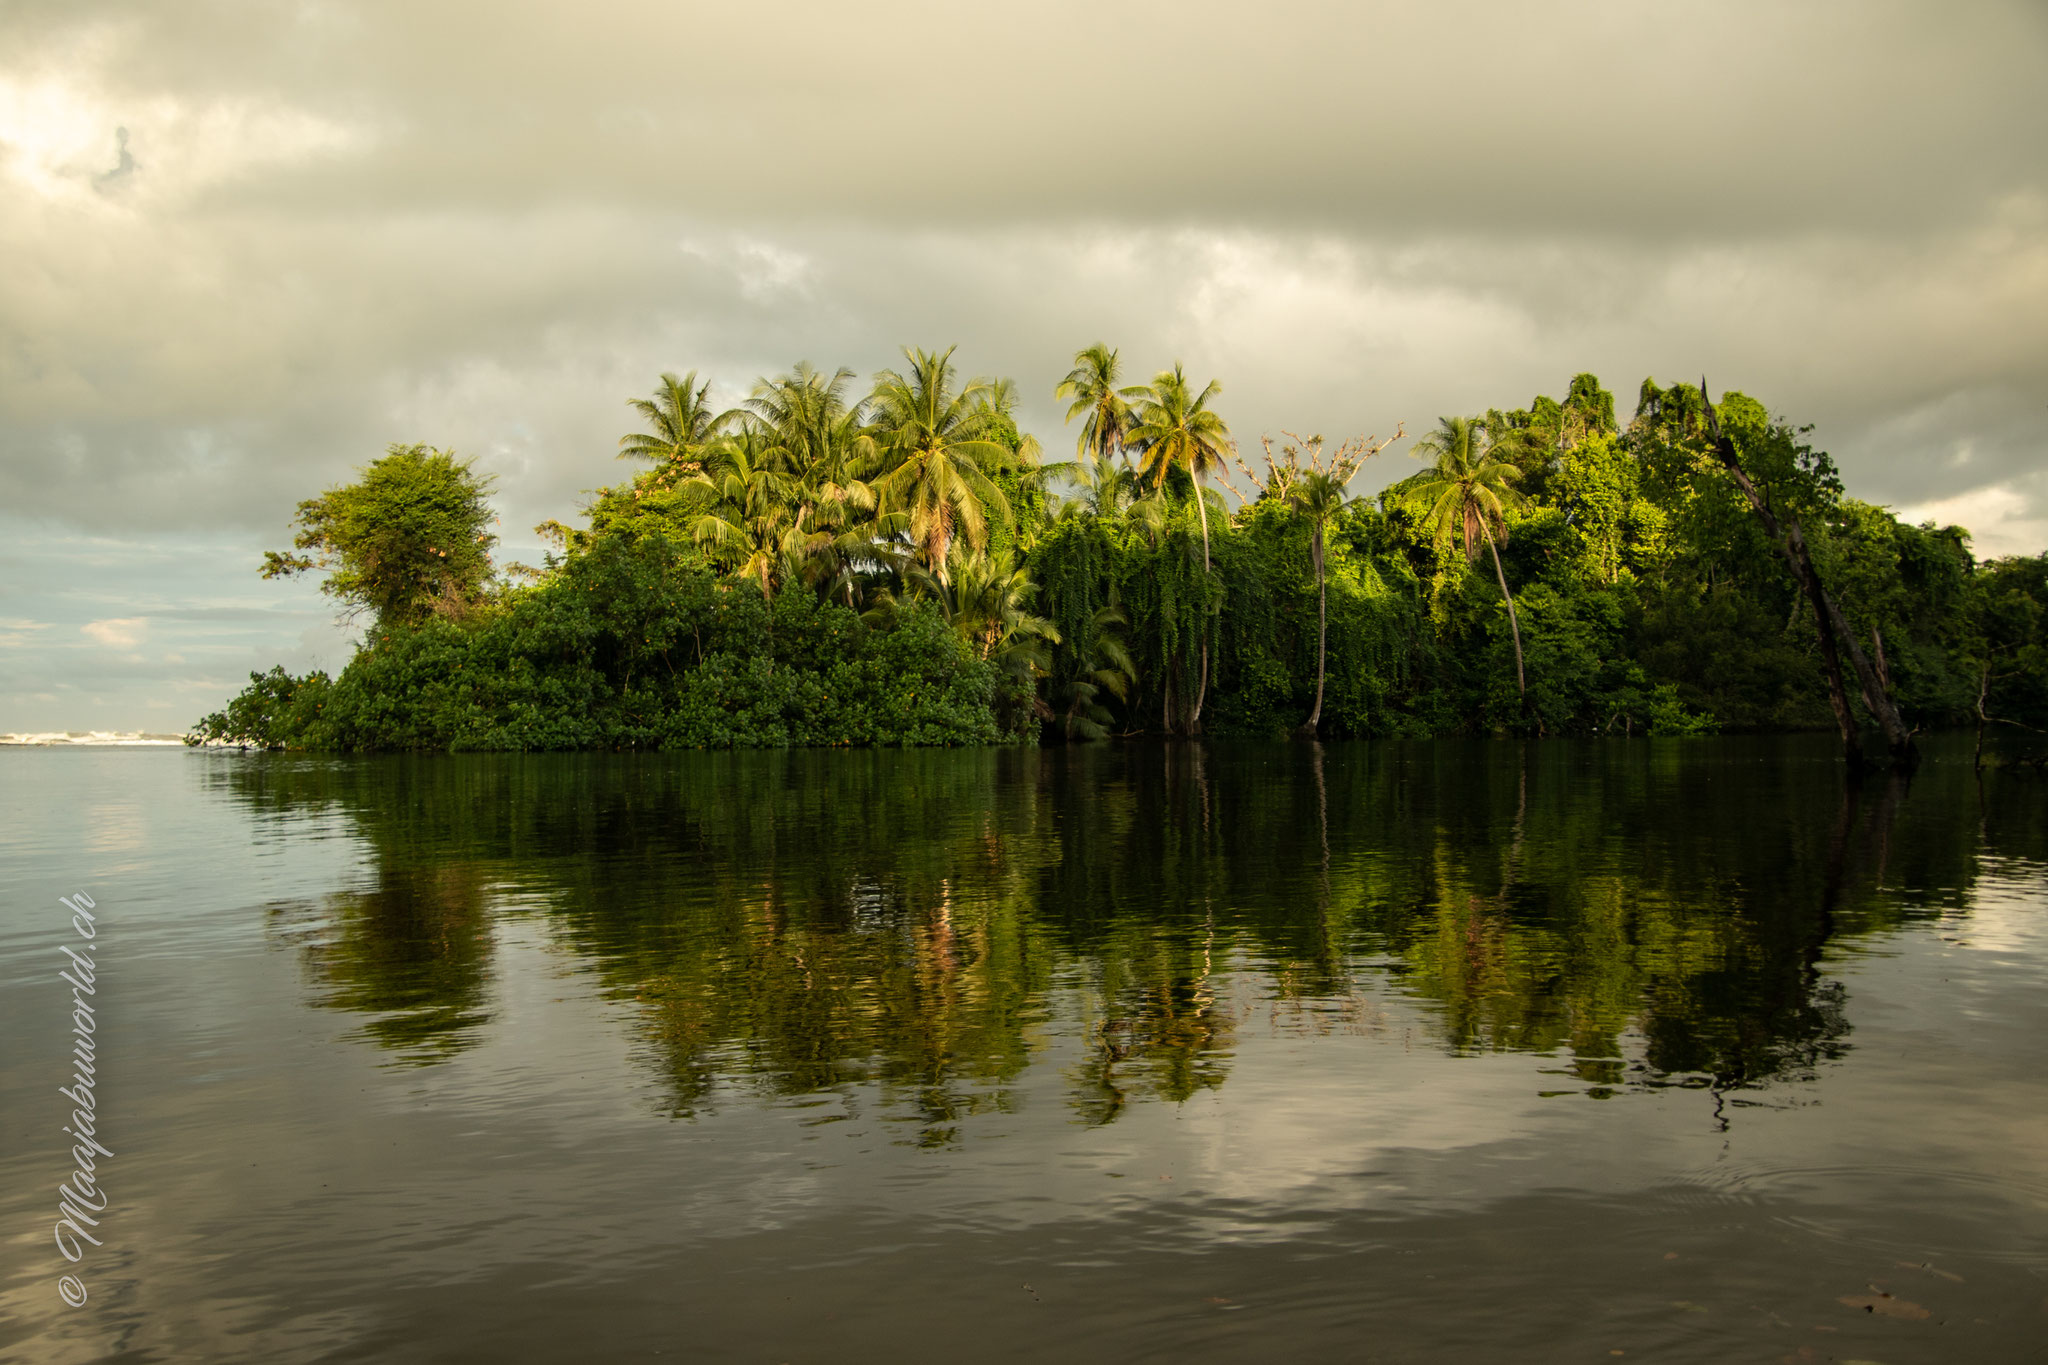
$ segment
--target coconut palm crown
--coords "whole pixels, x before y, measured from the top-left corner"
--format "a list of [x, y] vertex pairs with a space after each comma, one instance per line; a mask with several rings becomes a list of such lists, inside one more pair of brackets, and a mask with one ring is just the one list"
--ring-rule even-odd
[[1008, 449], [990, 436], [982, 400], [992, 386], [984, 379], [972, 379], [956, 391], [949, 347], [943, 354], [905, 348], [909, 375], [886, 369], [878, 375], [871, 403], [887, 468], [873, 483], [885, 506], [908, 513], [908, 533], [926, 567], [942, 583], [948, 580], [948, 551], [956, 535], [977, 551], [986, 546], [990, 510], [1006, 521], [1011, 517], [1007, 497], [988, 476], [1014, 458]]
[[1122, 369], [1117, 351], [1099, 342], [1075, 354], [1073, 368], [1055, 388], [1055, 397], [1071, 400], [1065, 419], [1069, 424], [1078, 417], [1085, 419], [1077, 439], [1076, 461], [1102, 464], [1121, 455], [1134, 417], [1129, 400], [1143, 397], [1148, 391], [1142, 386], [1118, 387]]
[[621, 436], [619, 458], [644, 458], [657, 463], [695, 466], [700, 451], [730, 425], [737, 413], [714, 413], [709, 402], [709, 381], [700, 384], [694, 370], [679, 380], [673, 373], [662, 373], [652, 399], [628, 399], [629, 406], [642, 415], [650, 430]]
[[1521, 507], [1526, 500], [1515, 486], [1522, 477], [1522, 470], [1483, 445], [1484, 427], [1477, 421], [1463, 417], [1442, 417], [1436, 430], [1416, 443], [1413, 454], [1436, 459], [1431, 475], [1410, 494], [1423, 509], [1422, 526], [1439, 544], [1461, 538], [1468, 563], [1476, 562], [1478, 545], [1483, 542], [1489, 549], [1508, 611], [1516, 656], [1518, 693], [1526, 690], [1517, 614], [1499, 558], [1498, 545], [1508, 539], [1507, 511]]

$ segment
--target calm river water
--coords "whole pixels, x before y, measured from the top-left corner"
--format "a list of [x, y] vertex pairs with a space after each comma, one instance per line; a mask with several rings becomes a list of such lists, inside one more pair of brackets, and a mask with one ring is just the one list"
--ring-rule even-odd
[[[1966, 747], [1936, 745], [1914, 781], [1847, 788], [1826, 741], [1798, 739], [1512, 744], [1141, 746], [1042, 751], [315, 760], [173, 750], [0, 751], [0, 1358], [39, 1361], [1606, 1361], [2042, 1361], [2048, 1340], [2048, 780], [2016, 770], [1973, 776]], [[57, 896], [84, 888], [95, 900], [103, 1245], [72, 1267], [55, 1250], [56, 1187], [70, 1172], [71, 994], [58, 945], [79, 942]], [[58, 1298], [67, 1271], [90, 1295], [76, 1310]]]

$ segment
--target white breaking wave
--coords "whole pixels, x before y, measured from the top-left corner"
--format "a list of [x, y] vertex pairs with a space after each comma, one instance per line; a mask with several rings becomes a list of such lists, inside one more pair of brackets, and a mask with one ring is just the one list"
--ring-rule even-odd
[[66, 731], [58, 732], [0, 733], [0, 746], [90, 746], [107, 747], [174, 746], [182, 745], [184, 739], [179, 735], [142, 732], [92, 731]]

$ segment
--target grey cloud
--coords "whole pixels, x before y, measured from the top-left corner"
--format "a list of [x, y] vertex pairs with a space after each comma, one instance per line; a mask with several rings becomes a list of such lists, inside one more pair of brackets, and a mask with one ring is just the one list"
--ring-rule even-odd
[[116, 127], [115, 136], [118, 153], [117, 164], [111, 169], [93, 177], [93, 187], [103, 193], [119, 187], [120, 183], [135, 173], [137, 165], [129, 145], [129, 130], [125, 127]]
[[237, 188], [231, 197], [297, 204], [513, 208], [538, 201], [627, 204], [642, 210], [856, 216], [895, 223], [1177, 219], [1348, 228], [1484, 228], [1734, 235], [1813, 224], [1890, 232], [2040, 181], [2048, 110], [2037, 97], [2048, 27], [2038, 6], [2018, 2], [1939, 8], [1900, 3], [1531, 6], [1064, 2], [1022, 8], [940, 7], [897, 0], [859, 6], [622, 5], [565, 9], [546, 0], [512, 0], [481, 24], [467, 7], [379, 4], [100, 10], [121, 53], [119, 84], [288, 99], [367, 132], [371, 149], [338, 165]]
[[[1136, 377], [1177, 359], [1221, 380], [1235, 429], [1361, 433], [1560, 392], [1574, 370], [1598, 372], [1627, 404], [1645, 373], [1746, 390], [1816, 430], [1864, 497], [1996, 517], [1998, 549], [2048, 544], [2048, 410], [2048, 12], [2033, 4], [1386, 6], [1057, 3], [1021, 11], [884, 2], [865, 6], [560, 5], [510, 0], [482, 24], [467, 7], [388, 3], [124, 5], [13, 4], [0, 25], [0, 252], [19, 267], [0, 273], [0, 503], [41, 530], [145, 547], [92, 562], [0, 553], [0, 610], [53, 625], [14, 655], [96, 618], [150, 616], [164, 649], [196, 660], [220, 631], [263, 633], [263, 597], [304, 615], [273, 653], [329, 662], [343, 640], [308, 587], [253, 582], [260, 550], [284, 545], [294, 504], [401, 440], [452, 446], [498, 476], [507, 558], [538, 557], [527, 528], [622, 474], [614, 444], [658, 370], [699, 368], [730, 398], [800, 358], [870, 374], [906, 344], [952, 345], [968, 369], [1014, 375], [1048, 450], [1069, 444], [1049, 391], [1075, 349], [1099, 338], [1121, 346]], [[122, 126], [140, 164], [96, 189]], [[0, 729], [28, 686], [0, 681]], [[254, 615], [205, 619], [191, 602]], [[1366, 482], [1406, 472], [1392, 456]]]

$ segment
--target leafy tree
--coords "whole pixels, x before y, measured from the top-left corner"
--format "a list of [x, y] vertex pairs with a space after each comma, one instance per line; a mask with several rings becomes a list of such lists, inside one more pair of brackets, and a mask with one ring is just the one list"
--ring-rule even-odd
[[267, 673], [250, 672], [250, 684], [221, 711], [205, 716], [195, 727], [187, 743], [216, 743], [268, 749], [283, 749], [300, 745], [306, 733], [317, 724], [332, 683], [325, 673], [316, 671], [301, 679], [286, 673], [282, 666], [275, 666]]
[[1518, 694], [1526, 694], [1521, 637], [1514, 603], [1501, 565], [1498, 544], [1507, 540], [1506, 510], [1521, 506], [1524, 498], [1514, 486], [1522, 476], [1519, 467], [1479, 447], [1484, 430], [1472, 418], [1443, 417], [1436, 431], [1416, 443], [1415, 454], [1435, 457], [1435, 467], [1413, 494], [1426, 508], [1422, 527], [1439, 543], [1461, 538], [1467, 563], [1476, 561], [1477, 542], [1483, 541], [1490, 552], [1509, 618], [1515, 648]]
[[1557, 428], [1558, 442], [1563, 449], [1571, 449], [1585, 439], [1616, 434], [1618, 430], [1613, 395], [1604, 389], [1595, 375], [1581, 372], [1572, 379], [1566, 399], [1561, 406]]
[[471, 462], [423, 445], [392, 445], [386, 455], [363, 469], [361, 480], [299, 503], [293, 548], [313, 555], [267, 551], [260, 574], [267, 579], [325, 570], [322, 591], [348, 604], [350, 615], [367, 609], [379, 624], [413, 624], [434, 615], [461, 618], [481, 603], [492, 569], [490, 551], [497, 539], [488, 529], [495, 519], [486, 501], [493, 479], [475, 474]]

